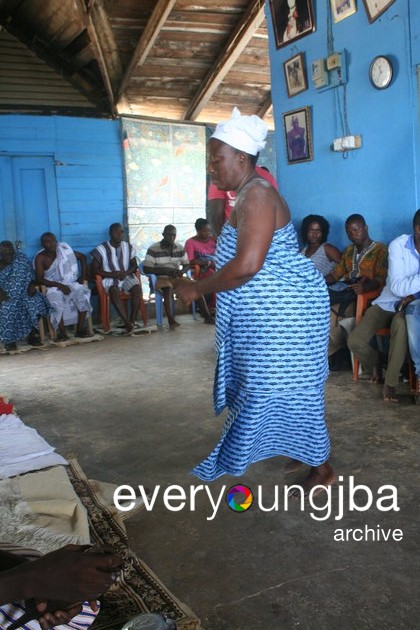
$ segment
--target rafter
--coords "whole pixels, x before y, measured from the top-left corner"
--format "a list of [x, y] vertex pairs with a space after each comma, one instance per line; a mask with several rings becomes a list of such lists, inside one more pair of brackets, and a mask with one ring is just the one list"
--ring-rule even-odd
[[148, 54], [159, 34], [162, 28], [177, 0], [158, 0], [154, 9], [137, 45], [120, 85], [118, 95], [119, 99], [125, 91], [133, 73], [136, 68], [143, 64]]
[[185, 114], [185, 120], [195, 120], [200, 113], [210, 100], [224, 78], [228, 73], [255, 33], [265, 18], [264, 7], [264, 2], [261, 0], [252, 0], [246, 12], [224, 48], [215, 62], [211, 70], [201, 85]]
[[[107, 16], [101, 4], [101, 0], [95, 0], [94, 4], [91, 3], [86, 6], [84, 0], [75, 0], [79, 13], [84, 25], [87, 30], [97, 63], [99, 67], [104, 84], [112, 114], [116, 114], [115, 100], [111, 77], [106, 60], [108, 52], [108, 48], [112, 48], [105, 43], [111, 39], [113, 40], [112, 30], [108, 22]], [[116, 62], [110, 59], [109, 63], [113, 73], [115, 72], [114, 63]], [[113, 42], [113, 49], [116, 50], [115, 40]]]
[[267, 95], [257, 114], [259, 117], [264, 118], [270, 108], [272, 104], [272, 99], [271, 90], [270, 90]]

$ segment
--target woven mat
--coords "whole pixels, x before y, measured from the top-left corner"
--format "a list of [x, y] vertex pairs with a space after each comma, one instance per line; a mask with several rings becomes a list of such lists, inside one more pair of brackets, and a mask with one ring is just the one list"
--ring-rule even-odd
[[158, 612], [175, 621], [179, 630], [199, 630], [201, 626], [199, 620], [186, 605], [179, 601], [163, 584], [150, 568], [129, 549], [127, 536], [125, 530], [117, 523], [108, 509], [97, 496], [76, 460], [69, 460], [68, 474], [75, 490], [88, 512], [92, 541], [97, 544], [108, 544], [115, 548], [116, 552], [124, 561], [123, 568], [120, 574], [120, 582], [106, 593], [103, 598], [101, 611], [95, 623], [91, 626], [92, 630], [101, 630], [106, 629], [119, 630], [124, 623], [134, 616], [144, 612]]

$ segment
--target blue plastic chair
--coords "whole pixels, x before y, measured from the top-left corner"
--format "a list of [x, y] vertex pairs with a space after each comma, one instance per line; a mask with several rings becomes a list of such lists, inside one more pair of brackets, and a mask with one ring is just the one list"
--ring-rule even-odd
[[[155, 314], [156, 323], [158, 327], [163, 327], [163, 297], [162, 293], [156, 290], [156, 286], [157, 276], [154, 274], [145, 274], [143, 270], [143, 261], [139, 265], [139, 269], [140, 273], [148, 278], [151, 284], [152, 289], [153, 289], [152, 293], [154, 294]], [[192, 309], [193, 319], [196, 320], [198, 319], [196, 312], [196, 306], [194, 301], [192, 304]], [[147, 317], [149, 320], [150, 314], [150, 308], [151, 302], [150, 295], [147, 304]], [[172, 297], [171, 309], [174, 316], [175, 314], [175, 302]], [[191, 278], [191, 272], [189, 269], [186, 273], [187, 277]]]

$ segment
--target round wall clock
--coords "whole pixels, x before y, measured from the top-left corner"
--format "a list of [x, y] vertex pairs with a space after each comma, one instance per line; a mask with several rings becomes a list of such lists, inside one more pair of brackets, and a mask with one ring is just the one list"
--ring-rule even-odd
[[379, 89], [383, 89], [388, 88], [391, 83], [393, 76], [393, 66], [391, 61], [388, 57], [381, 55], [374, 58], [370, 66], [369, 71], [369, 77], [372, 84], [375, 88]]

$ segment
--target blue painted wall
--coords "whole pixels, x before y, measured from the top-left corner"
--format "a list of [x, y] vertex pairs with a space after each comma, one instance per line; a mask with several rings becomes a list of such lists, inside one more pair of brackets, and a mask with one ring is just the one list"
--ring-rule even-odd
[[[363, 1], [358, 0], [356, 13], [332, 26], [335, 51], [346, 49], [349, 53], [347, 96], [348, 120], [351, 134], [362, 136], [362, 149], [348, 152], [346, 160], [342, 153], [333, 152], [330, 147], [333, 139], [344, 135], [340, 122], [338, 99], [343, 103], [343, 91], [341, 87], [320, 92], [313, 87], [310, 77], [310, 65], [313, 60], [328, 56], [327, 37], [327, 22], [330, 0], [314, 0], [316, 31], [278, 50], [275, 46], [268, 2], [266, 8], [269, 32], [273, 103], [275, 116], [278, 178], [280, 187], [291, 208], [294, 222], [298, 226], [305, 215], [311, 213], [323, 214], [330, 222], [332, 227], [329, 240], [342, 247], [347, 243], [343, 222], [350, 213], [358, 212], [364, 215], [369, 226], [371, 237], [387, 243], [399, 234], [410, 231], [412, 217], [419, 204], [420, 181], [419, 176], [419, 98], [415, 66], [420, 63], [420, 2], [416, 0], [398, 0], [376, 21], [369, 25]], [[311, 107], [314, 161], [291, 165], [286, 162], [282, 113], [305, 106]], [[282, 63], [299, 52], [304, 52], [308, 76], [308, 90], [288, 99]], [[371, 60], [380, 53], [393, 57], [396, 69], [396, 78], [388, 89], [380, 91], [371, 86], [368, 75]]]
[[[49, 117], [14, 115], [0, 116], [0, 155], [7, 156], [15, 155], [52, 156], [54, 160], [61, 239], [68, 242], [75, 249], [86, 253], [108, 237], [108, 226], [114, 222], [123, 222], [125, 213], [123, 166], [121, 148], [120, 121], [113, 121], [55, 116]], [[40, 234], [45, 228], [40, 225]]]

